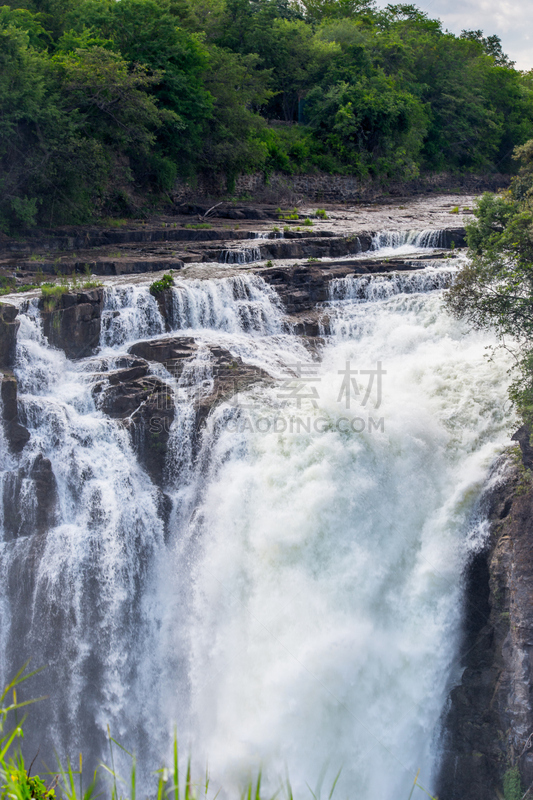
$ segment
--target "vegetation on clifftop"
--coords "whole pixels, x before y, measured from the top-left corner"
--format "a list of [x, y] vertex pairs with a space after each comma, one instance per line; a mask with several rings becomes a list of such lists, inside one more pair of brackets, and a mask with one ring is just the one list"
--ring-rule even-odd
[[478, 201], [475, 211], [475, 220], [466, 228], [470, 259], [461, 271], [447, 294], [446, 302], [452, 313], [465, 319], [477, 328], [494, 327], [503, 345], [511, 349], [516, 359], [516, 377], [510, 388], [510, 396], [523, 420], [533, 429], [533, 139], [515, 150], [514, 158], [521, 162], [520, 170], [513, 180], [509, 191], [498, 195], [486, 194]]
[[370, 0], [214, 0], [11, 0], [0, 8], [0, 228], [8, 233], [19, 227], [87, 222], [98, 217], [132, 216], [171, 191], [177, 176], [191, 179], [225, 173], [230, 192], [237, 174], [250, 171], [295, 173], [321, 171], [384, 179], [410, 179], [423, 170], [508, 171], [512, 149], [533, 136], [533, 73], [518, 73], [502, 52], [498, 38], [470, 30], [456, 37], [413, 5], [401, 4], [378, 10]]

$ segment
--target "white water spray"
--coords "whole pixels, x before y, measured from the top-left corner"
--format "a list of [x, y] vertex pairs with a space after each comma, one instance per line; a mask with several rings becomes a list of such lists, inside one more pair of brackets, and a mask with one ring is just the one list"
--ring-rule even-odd
[[[174, 724], [201, 769], [209, 759], [213, 786], [233, 798], [245, 779], [262, 767], [273, 793], [289, 773], [295, 797], [304, 799], [322, 781], [326, 793], [342, 766], [336, 793], [364, 800], [408, 798], [417, 768], [430, 791], [438, 758], [438, 727], [456, 647], [461, 615], [462, 570], [469, 554], [469, 517], [495, 455], [507, 441], [505, 358], [484, 359], [490, 335], [468, 333], [443, 311], [439, 289], [450, 279], [450, 269], [430, 268], [420, 272], [332, 281], [328, 313], [333, 334], [317, 363], [298, 339], [284, 334], [282, 310], [274, 290], [252, 275], [204, 281], [176, 280], [167, 331], [157, 303], [145, 285], [107, 288], [100, 357], [73, 364], [43, 340], [35, 304], [21, 314], [17, 373], [25, 422], [32, 436], [19, 463], [7, 455], [2, 465], [4, 483], [14, 472], [27, 487], [29, 521], [35, 505], [30, 470], [39, 453], [50, 460], [56, 484], [55, 523], [46, 534], [23, 535], [0, 544], [0, 638], [9, 654], [1, 669], [12, 669], [16, 655], [34, 654], [35, 664], [49, 663], [47, 685], [53, 700], [36, 719], [49, 738], [45, 748], [67, 755], [89, 750], [97, 760], [104, 754], [106, 725], [127, 749], [136, 750], [145, 787], [164, 756]], [[172, 429], [163, 495], [139, 464], [126, 428], [97, 409], [90, 389], [135, 340], [177, 334], [197, 337], [203, 348], [176, 382], [160, 365], [153, 367], [182, 401]], [[213, 378], [206, 345], [217, 344], [277, 378], [275, 384], [243, 391], [240, 405], [219, 404], [192, 460], [192, 407], [186, 405], [188, 384]], [[379, 361], [385, 371], [380, 398], [374, 373]]]

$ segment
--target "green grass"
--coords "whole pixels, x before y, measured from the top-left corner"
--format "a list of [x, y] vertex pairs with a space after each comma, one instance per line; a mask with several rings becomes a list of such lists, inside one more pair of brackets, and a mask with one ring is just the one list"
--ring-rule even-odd
[[308, 218], [305, 218], [304, 222], [303, 220], [303, 225], [307, 226], [311, 226], [313, 225], [312, 221]]
[[458, 214], [459, 212], [459, 208], [460, 207], [456, 206], [450, 210], [450, 213], [453, 214]]
[[[17, 688], [42, 670], [28, 672], [28, 661], [9, 683], [0, 696], [0, 800], [56, 800], [56, 795], [63, 800], [95, 800], [100, 797], [111, 800], [135, 800], [138, 796], [136, 756], [114, 738], [108, 724], [107, 735], [110, 762], [100, 764], [96, 771], [85, 781], [82, 754], [79, 755], [79, 763], [75, 769], [69, 759], [64, 765], [59, 760], [56, 769], [41, 776], [31, 774], [33, 762], [27, 767], [19, 746], [27, 717], [19, 717], [21, 709], [46, 698], [39, 698], [18, 702]], [[162, 764], [152, 772], [154, 784], [147, 795], [154, 800], [216, 800], [222, 788], [212, 788], [208, 770], [198, 779], [193, 775], [190, 756], [184, 761], [180, 756], [176, 729], [173, 736], [170, 765]], [[293, 791], [288, 777], [273, 795], [265, 794], [262, 783], [262, 769], [255, 776], [247, 780], [234, 800], [294, 800]], [[508, 769], [504, 777], [504, 800], [520, 800], [521, 794], [520, 777], [516, 766]], [[342, 772], [342, 766], [338, 771], [329, 789], [323, 793], [321, 789], [326, 770], [324, 766], [317, 788], [313, 791], [309, 785], [310, 800], [332, 799]], [[115, 765], [117, 748], [128, 757], [131, 763], [129, 777], [119, 775]], [[409, 798], [413, 797], [414, 789], [418, 788], [431, 800], [437, 800], [418, 782], [419, 770], [414, 780]]]
[[41, 287], [41, 295], [43, 299], [58, 298], [67, 292], [68, 288], [61, 284], [44, 283]]
[[40, 284], [41, 292], [41, 296], [44, 301], [44, 306], [46, 311], [53, 311], [57, 306], [62, 295], [74, 292], [88, 290], [101, 287], [103, 283], [95, 277], [90, 275], [90, 271], [86, 270], [86, 278], [83, 280], [77, 277], [69, 279], [64, 276], [58, 283], [47, 282]]
[[320, 219], [327, 220], [328, 218], [327, 214], [325, 210], [326, 209], [317, 209], [315, 212], [315, 216]]
[[119, 228], [127, 226], [129, 224], [133, 221], [128, 219], [122, 218], [112, 218], [108, 217], [101, 221], [100, 225], [107, 227]]
[[187, 229], [210, 229], [213, 227], [212, 224], [208, 223], [188, 223], [183, 226]]

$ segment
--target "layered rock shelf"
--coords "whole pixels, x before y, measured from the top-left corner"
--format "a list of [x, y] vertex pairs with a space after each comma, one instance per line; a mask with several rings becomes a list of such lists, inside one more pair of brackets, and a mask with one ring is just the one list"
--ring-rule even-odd
[[195, 204], [176, 205], [174, 213], [154, 220], [117, 220], [112, 227], [92, 227], [31, 231], [14, 239], [5, 236], [0, 239], [0, 279], [9, 280], [19, 286], [51, 279], [47, 276], [90, 273], [103, 276], [133, 275], [169, 270], [179, 270], [188, 264], [209, 263], [238, 265], [271, 260], [341, 258], [369, 251], [381, 231], [416, 232], [440, 230], [438, 246], [446, 249], [464, 246], [464, 222], [468, 219], [474, 199], [471, 195], [447, 195], [430, 199], [421, 198], [406, 205], [382, 203], [364, 206], [331, 205], [321, 210], [301, 203], [295, 209], [222, 203], [212, 207]]

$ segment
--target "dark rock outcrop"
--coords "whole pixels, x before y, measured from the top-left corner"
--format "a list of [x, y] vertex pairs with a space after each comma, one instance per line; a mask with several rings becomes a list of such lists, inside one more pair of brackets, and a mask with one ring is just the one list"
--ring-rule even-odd
[[[93, 395], [99, 409], [112, 418], [121, 420], [130, 433], [141, 463], [158, 486], [163, 487], [165, 482], [165, 471], [171, 426], [176, 416], [176, 401], [170, 385], [160, 378], [150, 374], [149, 361], [156, 362], [164, 365], [174, 378], [180, 379], [187, 364], [191, 366], [201, 345], [192, 337], [174, 337], [138, 342], [130, 347], [129, 352], [132, 356], [122, 368], [99, 374], [93, 389]], [[258, 380], [271, 380], [267, 373], [257, 367], [248, 365], [225, 349], [214, 345], [208, 345], [209, 362], [202, 360], [202, 369], [208, 368], [212, 378], [199, 383], [199, 388], [191, 399], [195, 410], [194, 437], [193, 448], [195, 452], [203, 426], [211, 410], [216, 404], [233, 396]]]
[[56, 522], [57, 496], [57, 485], [50, 460], [39, 453], [35, 459], [30, 471], [30, 477], [33, 479], [36, 502], [35, 517], [35, 528], [37, 532], [43, 533], [49, 530]]
[[80, 292], [66, 292], [57, 298], [41, 299], [40, 306], [44, 333], [51, 345], [63, 350], [67, 356], [72, 359], [83, 358], [94, 353], [99, 344], [101, 325], [101, 316], [103, 304], [103, 287]]
[[0, 303], [0, 370], [11, 370], [14, 364], [16, 349], [16, 341], [17, 333], [20, 323], [17, 318], [18, 314], [18, 310], [15, 306], [4, 303]]
[[512, 437], [512, 440], [518, 442], [521, 452], [523, 465], [528, 469], [532, 469], [533, 465], [533, 447], [531, 443], [531, 433], [530, 429], [527, 425], [523, 425], [516, 431]]
[[[259, 380], [272, 380], [268, 373], [258, 367], [244, 363], [239, 357], [235, 357], [225, 348], [213, 345], [205, 346], [210, 355], [209, 366], [212, 377], [212, 387], [197, 394], [194, 401], [196, 409], [196, 430], [199, 431], [213, 406], [233, 396]], [[193, 337], [172, 337], [172, 338], [139, 342], [130, 347], [129, 352], [133, 355], [163, 364], [174, 377], [179, 378], [186, 364], [192, 361], [199, 349], [199, 344]]]
[[[477, 555], [469, 566], [466, 585], [465, 634], [461, 661], [465, 667], [460, 684], [452, 690], [444, 728], [444, 752], [437, 788], [440, 800], [502, 800], [504, 774], [512, 767], [518, 767], [524, 791], [533, 785], [533, 750], [530, 739], [533, 735], [533, 487], [529, 474], [516, 467], [509, 467], [505, 482], [494, 490], [490, 497], [490, 539], [484, 552]], [[524, 460], [529, 461], [529, 434]], [[522, 443], [526, 441], [522, 433], [513, 437]]]
[[3, 501], [4, 529], [7, 540], [23, 536], [31, 536], [36, 533], [44, 534], [57, 523], [57, 506], [58, 502], [56, 481], [50, 460], [39, 453], [32, 462], [7, 473], [3, 488]]
[[104, 379], [94, 385], [93, 394], [98, 407], [111, 418], [123, 420], [124, 424], [131, 434], [135, 448], [141, 462], [156, 484], [161, 485], [163, 480], [170, 428], [175, 416], [175, 405], [170, 387], [158, 377], [147, 375], [149, 368], [146, 362], [138, 361], [127, 368], [107, 373]]
[[3, 376], [1, 384], [1, 392], [3, 408], [3, 420], [5, 435], [10, 447], [11, 451], [15, 453], [20, 453], [30, 438], [29, 431], [20, 423], [17, 396], [17, 379], [11, 374]]

